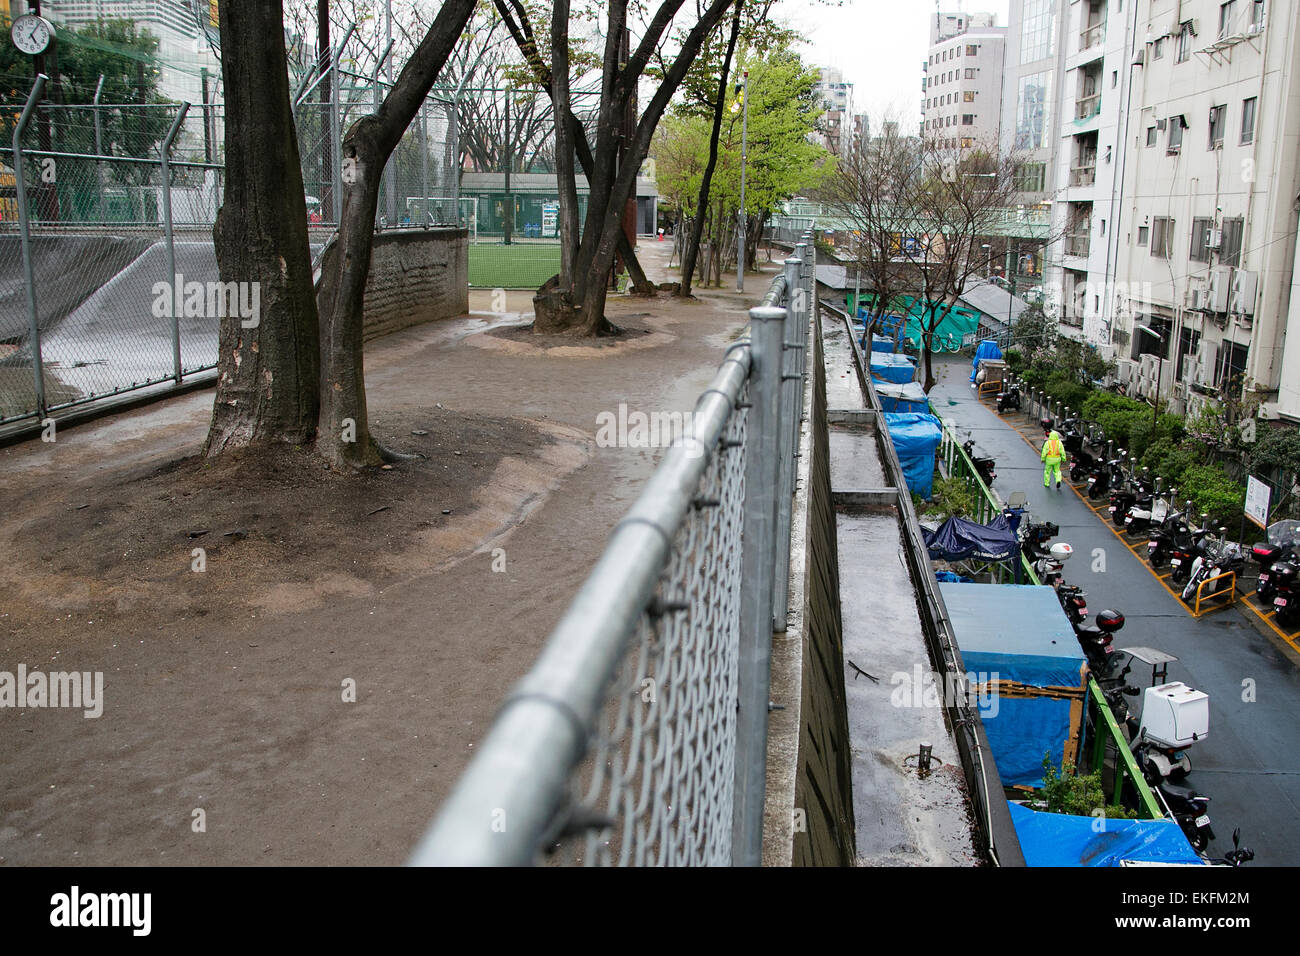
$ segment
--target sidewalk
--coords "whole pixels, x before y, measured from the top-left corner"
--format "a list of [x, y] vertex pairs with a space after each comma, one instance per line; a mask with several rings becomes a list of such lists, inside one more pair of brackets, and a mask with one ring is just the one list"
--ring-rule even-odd
[[[567, 350], [502, 349], [489, 330], [523, 321], [518, 314], [481, 313], [413, 328], [367, 345], [369, 410], [377, 432], [401, 447], [429, 447], [447, 475], [397, 475], [362, 486], [288, 474], [254, 475], [259, 483], [241, 487], [238, 471], [213, 482], [185, 459], [198, 453], [214, 393], [203, 391], [60, 433], [54, 445], [31, 442], [0, 450], [0, 559], [10, 570], [0, 608], [0, 671], [98, 671], [104, 674], [104, 713], [96, 720], [71, 710], [0, 708], [7, 786], [0, 798], [0, 863], [391, 864], [402, 862], [471, 754], [509, 686], [523, 674], [659, 457], [659, 449], [594, 447], [598, 411], [690, 411], [775, 269], [747, 279], [747, 293], [701, 291], [699, 302], [611, 298], [611, 320], [651, 334]], [[667, 282], [669, 243], [640, 243], [651, 276]], [[219, 496], [208, 508], [241, 520], [196, 529], [197, 498]], [[190, 571], [195, 542], [209, 549], [205, 574]], [[511, 294], [507, 308], [523, 308], [528, 296]], [[276, 513], [278, 501], [308, 509]]]
[[[1070, 487], [1044, 489], [1038, 451], [988, 405], [979, 403], [969, 385], [970, 360], [945, 361], [930, 399], [937, 412], [954, 425], [960, 438], [974, 437], [977, 453], [996, 458], [995, 491], [1004, 499], [1015, 491], [1026, 491], [1034, 520], [1050, 520], [1061, 527], [1057, 540], [1071, 543], [1075, 554], [1065, 568], [1065, 579], [1086, 589], [1090, 614], [1111, 607], [1124, 613], [1127, 625], [1116, 637], [1117, 646], [1152, 646], [1180, 657], [1169, 669], [1169, 680], [1183, 681], [1211, 695], [1211, 735], [1192, 749], [1193, 771], [1186, 784], [1212, 796], [1211, 814], [1217, 839], [1210, 847], [1213, 854], [1230, 848], [1233, 826], [1242, 826], [1244, 843], [1257, 849], [1257, 865], [1294, 865], [1300, 858], [1300, 675], [1294, 665], [1261, 633], [1230, 609], [1195, 619]], [[1129, 680], [1143, 687], [1149, 676], [1139, 664]]]

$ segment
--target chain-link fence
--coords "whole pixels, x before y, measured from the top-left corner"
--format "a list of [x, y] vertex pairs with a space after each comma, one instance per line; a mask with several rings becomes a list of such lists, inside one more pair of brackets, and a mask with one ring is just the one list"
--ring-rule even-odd
[[812, 245], [807, 264], [791, 261], [750, 315], [750, 334], [735, 344], [685, 424], [685, 437], [668, 452], [638, 500], [610, 537], [605, 551], [531, 670], [505, 702], [488, 736], [413, 857], [418, 864], [527, 864], [549, 853], [556, 862], [590, 865], [757, 865], [761, 858], [771, 651], [773, 628], [784, 629], [789, 565], [777, 559], [788, 550], [794, 479], [793, 459], [800, 421], [812, 291]]

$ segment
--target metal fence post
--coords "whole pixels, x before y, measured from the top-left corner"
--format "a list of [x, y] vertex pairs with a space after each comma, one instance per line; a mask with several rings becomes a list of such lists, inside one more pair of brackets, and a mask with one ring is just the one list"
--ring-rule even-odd
[[776, 527], [780, 408], [785, 309], [761, 306], [750, 310], [752, 365], [746, 433], [738, 700], [732, 854], [732, 865], [759, 866], [761, 862], [772, 639], [773, 569]]
[[39, 322], [35, 291], [30, 242], [30, 221], [26, 192], [21, 139], [41, 97], [48, 77], [42, 73], [37, 76], [13, 134], [14, 164], [15, 185], [20, 227], [20, 236], [29, 324], [29, 346], [32, 355], [35, 393], [38, 415], [44, 418], [46, 409]]
[[180, 340], [180, 309], [176, 306], [181, 293], [177, 278], [175, 256], [173, 223], [171, 203], [171, 186], [169, 153], [190, 106], [189, 102], [183, 102], [160, 149], [160, 171], [162, 182], [163, 211], [168, 272], [166, 282], [171, 291], [173, 362], [174, 380], [179, 384], [182, 378]]
[[787, 628], [790, 557], [790, 541], [796, 452], [798, 447], [799, 423], [799, 401], [802, 385], [799, 357], [801, 348], [798, 330], [806, 313], [806, 299], [798, 283], [799, 259], [785, 259], [786, 298], [788, 320], [785, 324], [782, 358], [779, 433], [781, 441], [778, 451], [779, 469], [778, 483], [776, 541], [774, 559], [773, 631], [785, 632]]

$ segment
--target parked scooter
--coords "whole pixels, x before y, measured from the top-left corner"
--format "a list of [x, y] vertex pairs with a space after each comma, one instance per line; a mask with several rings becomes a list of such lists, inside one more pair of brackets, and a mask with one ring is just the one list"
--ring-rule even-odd
[[1022, 392], [1019, 384], [1012, 384], [1004, 387], [997, 397], [997, 412], [1003, 413], [1011, 409], [1020, 410], [1022, 406]]
[[1123, 628], [1125, 621], [1124, 614], [1112, 609], [1104, 609], [1096, 615], [1093, 625], [1080, 625], [1076, 627], [1076, 634], [1088, 664], [1089, 669], [1097, 678], [1108, 678], [1113, 675], [1119, 659], [1123, 655], [1118, 655], [1113, 643], [1113, 635]]
[[1056, 589], [1059, 602], [1076, 633], [1088, 616], [1086, 597], [1087, 592], [1078, 586], [1061, 583]]
[[1098, 463], [1087, 476], [1088, 496], [1091, 500], [1098, 500], [1104, 495], [1108, 495], [1113, 487], [1119, 487], [1122, 480], [1122, 471], [1120, 458]]
[[1071, 557], [1073, 550], [1069, 543], [1059, 542], [1050, 546], [1047, 554], [1033, 564], [1035, 572], [1042, 583], [1056, 588], [1063, 583], [1063, 565]]
[[1233, 571], [1239, 575], [1244, 566], [1244, 553], [1238, 544], [1228, 541], [1223, 536], [1226, 529], [1220, 529], [1220, 536], [1206, 535], [1202, 544], [1202, 554], [1193, 561], [1190, 575], [1181, 595], [1184, 602], [1191, 603], [1196, 597], [1198, 588], [1205, 582], [1210, 582], [1210, 588], [1201, 597], [1213, 597], [1235, 586], [1235, 580], [1224, 577]]
[[1293, 562], [1300, 552], [1300, 521], [1287, 519], [1270, 525], [1267, 530], [1267, 541], [1255, 544], [1252, 549], [1251, 557], [1260, 567], [1256, 589], [1259, 600], [1266, 606], [1272, 606], [1280, 576], [1274, 573], [1274, 566], [1283, 562]]
[[1271, 602], [1274, 609], [1277, 622], [1287, 628], [1293, 628], [1300, 620], [1300, 559], [1293, 555], [1273, 564], [1269, 571], [1268, 585], [1272, 593]]
[[1211, 864], [1233, 867], [1239, 867], [1244, 863], [1253, 860], [1255, 856], [1253, 849], [1240, 847], [1240, 828], [1235, 828], [1233, 834], [1233, 850], [1226, 853], [1224, 857], [1211, 860]]
[[1209, 735], [1209, 695], [1176, 681], [1147, 688], [1143, 694], [1143, 705], [1140, 719], [1130, 717], [1125, 721], [1134, 741], [1133, 753], [1148, 780], [1181, 779], [1191, 772], [1192, 766], [1188, 752], [1192, 745]]
[[1126, 518], [1131, 508], [1138, 503], [1148, 501], [1153, 492], [1151, 482], [1140, 476], [1128, 477], [1121, 485], [1110, 493], [1110, 511], [1113, 523], [1117, 527], [1122, 528], [1126, 526]]
[[1214, 837], [1208, 810], [1210, 798], [1193, 789], [1175, 784], [1161, 777], [1151, 781], [1170, 813], [1178, 823], [1191, 846], [1199, 853], [1203, 852]]
[[1048, 556], [1049, 552], [1048, 542], [1059, 534], [1059, 526], [1051, 522], [1028, 522], [1024, 526], [1021, 542], [1022, 553], [1031, 564], [1035, 564]]
[[1125, 517], [1125, 532], [1131, 535], [1139, 534], [1154, 526], [1161, 526], [1169, 514], [1169, 501], [1152, 493], [1137, 500], [1130, 508]]
[[995, 460], [991, 457], [978, 457], [975, 453], [973, 439], [969, 439], [961, 446], [971, 460], [977, 472], [985, 485], [991, 486], [996, 477], [995, 466]]

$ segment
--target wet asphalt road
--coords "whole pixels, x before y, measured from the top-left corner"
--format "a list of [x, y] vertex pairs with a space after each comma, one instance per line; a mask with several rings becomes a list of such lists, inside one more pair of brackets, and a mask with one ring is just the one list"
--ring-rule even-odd
[[[1216, 838], [1209, 850], [1216, 856], [1231, 848], [1232, 828], [1241, 826], [1243, 844], [1256, 850], [1255, 865], [1300, 865], [1300, 670], [1235, 609], [1227, 608], [1196, 620], [1065, 483], [1060, 490], [1044, 490], [1038, 452], [988, 406], [980, 404], [969, 384], [969, 360], [945, 364], [930, 398], [937, 412], [955, 426], [963, 439], [973, 436], [978, 454], [996, 459], [995, 489], [1004, 499], [1016, 490], [1027, 493], [1034, 520], [1051, 520], [1062, 528], [1057, 540], [1070, 542], [1076, 553], [1065, 569], [1065, 579], [1086, 589], [1090, 614], [1109, 607], [1123, 612], [1127, 623], [1116, 639], [1117, 647], [1147, 645], [1180, 657], [1169, 669], [1169, 679], [1182, 681], [1211, 695], [1210, 735], [1190, 751], [1193, 769], [1185, 783], [1210, 796], [1210, 813]], [[1149, 668], [1136, 661], [1129, 681], [1145, 688], [1149, 682]]]

